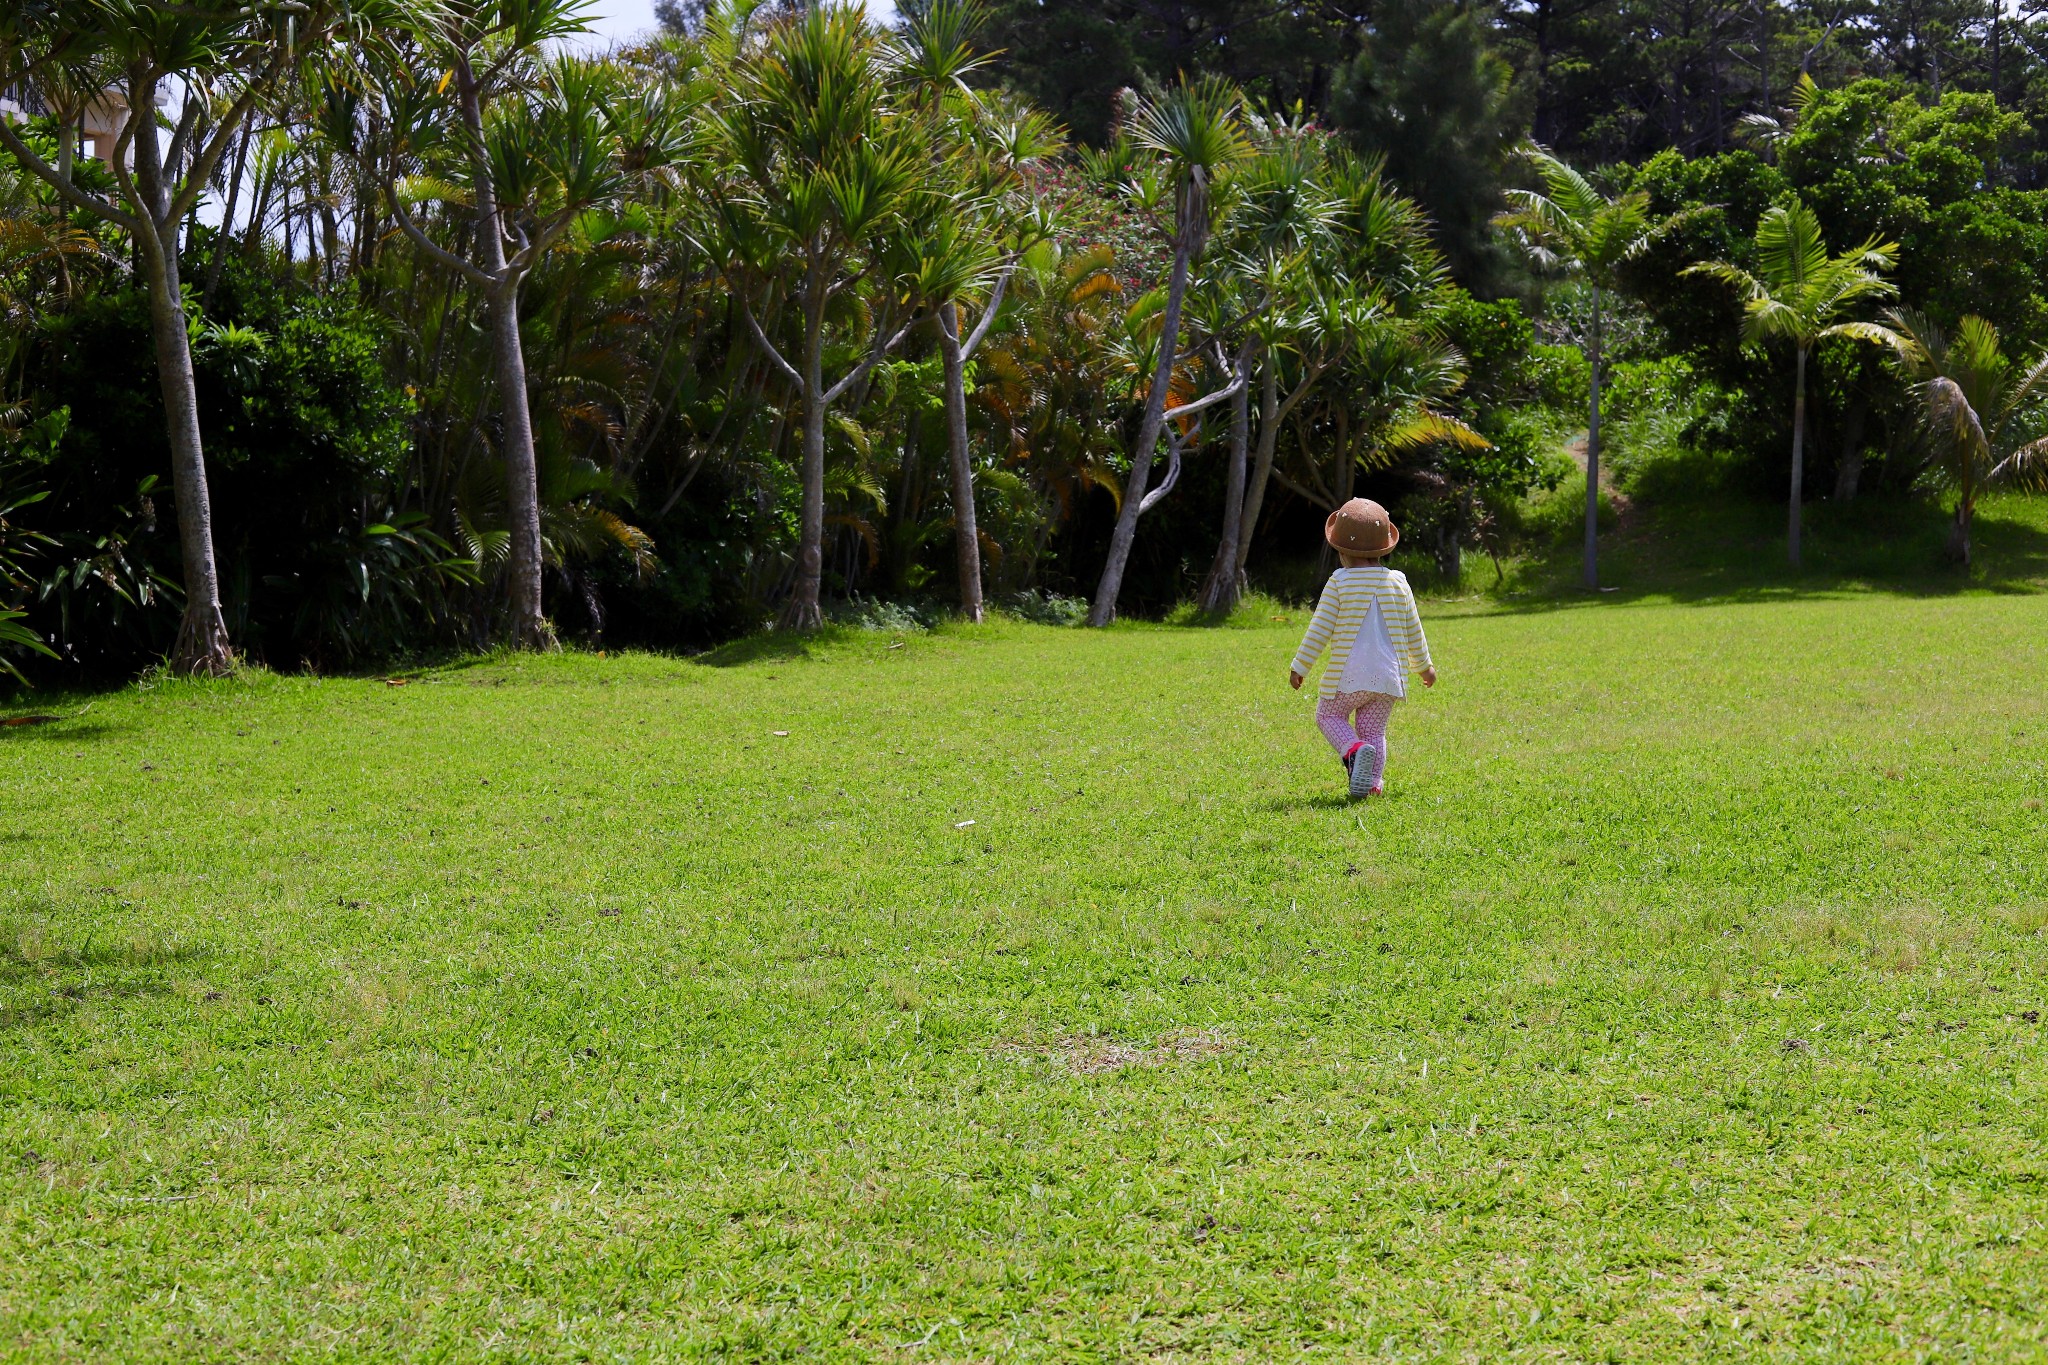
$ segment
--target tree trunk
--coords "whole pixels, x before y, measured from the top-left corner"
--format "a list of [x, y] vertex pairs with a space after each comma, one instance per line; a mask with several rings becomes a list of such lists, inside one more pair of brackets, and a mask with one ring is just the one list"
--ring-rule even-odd
[[1453, 519], [1437, 527], [1435, 557], [1439, 574], [1455, 592], [1462, 580], [1462, 539], [1458, 525]]
[[911, 568], [917, 561], [916, 548], [908, 531], [919, 517], [919, 500], [917, 495], [921, 478], [920, 453], [922, 414], [918, 406], [912, 405], [906, 414], [899, 460], [899, 481], [897, 495], [888, 510], [888, 540], [891, 556], [891, 577], [899, 592], [911, 591]]
[[1788, 524], [1788, 555], [1790, 566], [1796, 569], [1801, 566], [1802, 551], [1801, 542], [1804, 463], [1803, 449], [1806, 409], [1806, 373], [1807, 349], [1802, 347], [1798, 350], [1796, 368], [1795, 408]]
[[168, 235], [151, 223], [152, 230], [137, 236], [148, 280], [152, 336], [171, 450], [186, 603], [170, 662], [174, 671], [193, 676], [224, 676], [232, 668], [232, 655], [221, 609], [219, 582], [211, 525], [210, 499], [196, 399], [196, 384], [181, 291], [180, 265], [174, 253], [175, 223]]
[[1852, 395], [1844, 419], [1842, 454], [1837, 470], [1834, 501], [1847, 503], [1854, 500], [1858, 492], [1864, 462], [1862, 440], [1867, 408], [1858, 397]]
[[798, 569], [792, 595], [784, 610], [781, 623], [785, 630], [808, 631], [822, 627], [822, 589], [825, 453], [825, 408], [823, 400], [822, 355], [824, 288], [814, 277], [807, 292], [802, 379], [803, 393], [802, 455]]
[[1597, 552], [1600, 444], [1600, 394], [1602, 361], [1601, 332], [1601, 291], [1596, 287], [1592, 290], [1593, 306], [1593, 333], [1589, 356], [1589, 424], [1586, 469], [1586, 496], [1583, 559], [1583, 583], [1587, 591], [1597, 591], [1599, 587]]
[[[1249, 383], [1244, 381], [1231, 401], [1232, 414], [1223, 523], [1218, 548], [1198, 603], [1203, 612], [1225, 616], [1235, 608], [1240, 596], [1239, 548], [1242, 540], [1250, 440], [1250, 410]], [[1248, 342], [1237, 354], [1233, 379], [1248, 380], [1247, 370], [1251, 362], [1252, 346]]]
[[557, 647], [555, 632], [543, 613], [541, 536], [537, 484], [537, 462], [518, 313], [517, 281], [501, 285], [489, 300], [501, 421], [501, 453], [505, 468], [509, 525], [508, 563], [509, 631], [514, 648], [548, 650]]
[[519, 274], [506, 259], [500, 208], [486, 154], [480, 98], [475, 77], [464, 59], [456, 67], [461, 113], [471, 145], [475, 191], [475, 229], [480, 268], [494, 281], [486, 302], [491, 318], [509, 518], [508, 577], [510, 641], [515, 648], [549, 650], [557, 647], [555, 632], [543, 613], [537, 462], [518, 313]]
[[984, 618], [979, 540], [964, 391], [964, 363], [961, 347], [957, 306], [950, 300], [939, 309], [939, 329], [944, 371], [946, 414], [952, 477], [961, 611], [970, 622], [981, 623]]
[[1117, 603], [1163, 421], [1171, 374], [1175, 363], [1178, 330], [1190, 269], [1196, 213], [1200, 206], [1193, 184], [1182, 193], [1168, 291], [1162, 315], [1159, 357], [1147, 397], [1119, 515], [1111, 539], [1107, 559], [1088, 618], [1089, 626], [1106, 626], [1116, 618]]
[[1240, 593], [1244, 588], [1249, 554], [1275, 458], [1279, 425], [1278, 410], [1278, 373], [1274, 358], [1269, 351], [1261, 354], [1262, 371], [1257, 448], [1241, 519], [1236, 569]]
[[228, 185], [222, 216], [202, 295], [202, 311], [210, 308], [224, 264], [227, 243], [232, 232], [250, 144], [255, 126], [254, 115], [246, 117], [239, 138], [233, 172]]
[[1973, 500], [1968, 494], [1960, 495], [1945, 550], [1946, 558], [1966, 567], [1971, 563], [1971, 531], [1973, 516]]

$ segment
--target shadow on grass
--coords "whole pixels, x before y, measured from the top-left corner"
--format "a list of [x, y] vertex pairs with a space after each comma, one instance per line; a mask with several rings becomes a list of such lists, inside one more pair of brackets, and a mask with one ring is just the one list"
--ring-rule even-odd
[[1363, 809], [1368, 803], [1354, 800], [1346, 793], [1339, 792], [1332, 794], [1303, 794], [1271, 798], [1265, 803], [1265, 808], [1277, 814], [1305, 810], [1340, 810], [1355, 807]]
[[1943, 556], [1952, 514], [1930, 500], [1870, 497], [1849, 504], [1817, 503], [1806, 508], [1803, 567], [1795, 571], [1786, 560], [1785, 508], [1756, 502], [1667, 505], [1647, 509], [1601, 539], [1600, 593], [1579, 587], [1580, 563], [1576, 545], [1557, 547], [1524, 564], [1509, 586], [1474, 615], [1525, 614], [1655, 599], [1689, 606], [1782, 602], [1866, 591], [1933, 598], [1975, 591], [2024, 596], [2048, 592], [2048, 499], [2007, 496], [1984, 503], [1974, 522], [1972, 565], [1955, 565]]
[[51, 940], [45, 926], [32, 921], [0, 920], [0, 1032], [49, 1020], [89, 1000], [127, 999], [170, 994], [175, 988], [171, 969], [211, 957], [211, 950], [194, 944], [170, 947], [140, 939], [101, 939], [90, 932], [75, 946]]
[[51, 723], [21, 726], [0, 727], [0, 745], [40, 742], [63, 743], [83, 743], [104, 740], [130, 731], [135, 727], [98, 721], [80, 723], [61, 718]]
[[817, 646], [844, 641], [851, 634], [844, 628], [829, 626], [815, 632], [806, 633], [775, 631], [742, 637], [693, 657], [692, 662], [714, 668], [731, 668], [753, 663], [808, 659]]

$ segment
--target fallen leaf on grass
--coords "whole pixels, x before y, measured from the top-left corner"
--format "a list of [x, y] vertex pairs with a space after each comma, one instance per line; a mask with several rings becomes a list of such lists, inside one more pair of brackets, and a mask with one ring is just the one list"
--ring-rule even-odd
[[395, 687], [408, 685], [409, 679], [394, 677], [388, 677], [383, 680], [387, 686]]
[[771, 732], [772, 735], [776, 737], [788, 737], [791, 732], [784, 730], [780, 730]]
[[956, 829], [964, 829], [975, 825], [977, 822], [972, 819], [967, 820], [955, 823], [953, 827]]
[[34, 726], [56, 722], [59, 718], [55, 716], [45, 715], [27, 715], [0, 719], [0, 727]]

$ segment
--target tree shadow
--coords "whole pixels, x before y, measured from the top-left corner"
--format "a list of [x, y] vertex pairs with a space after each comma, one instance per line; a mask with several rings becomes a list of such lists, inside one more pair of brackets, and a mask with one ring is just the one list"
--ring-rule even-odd
[[90, 932], [82, 944], [68, 945], [48, 941], [41, 926], [0, 919], [0, 1032], [30, 1026], [65, 1015], [87, 1001], [163, 996], [175, 991], [173, 969], [212, 957], [212, 949], [197, 945], [166, 946], [140, 939], [102, 941]]
[[1668, 505], [1646, 512], [1625, 528], [1602, 536], [1600, 592], [1579, 587], [1580, 562], [1576, 546], [1552, 548], [1518, 575], [1525, 586], [1495, 595], [1486, 606], [1462, 614], [1478, 616], [1524, 615], [1653, 601], [1687, 605], [1748, 605], [1828, 598], [1854, 592], [1934, 599], [1978, 591], [2018, 597], [2048, 592], [2048, 500], [2000, 498], [1981, 507], [1974, 524], [1972, 565], [1965, 567], [1945, 559], [1951, 513], [1928, 499], [1871, 498], [1848, 504], [1819, 503], [1809, 507], [1803, 532], [1805, 565], [1795, 571], [1786, 560], [1784, 507], [1757, 503]]
[[80, 743], [100, 741], [131, 731], [134, 726], [97, 721], [78, 723], [63, 717], [50, 723], [24, 726], [0, 727], [0, 744], [45, 742], [54, 743]]
[[839, 642], [848, 635], [844, 628], [827, 627], [818, 631], [805, 633], [781, 631], [759, 633], [734, 640], [693, 657], [691, 662], [712, 668], [730, 668], [755, 663], [809, 659], [817, 646]]

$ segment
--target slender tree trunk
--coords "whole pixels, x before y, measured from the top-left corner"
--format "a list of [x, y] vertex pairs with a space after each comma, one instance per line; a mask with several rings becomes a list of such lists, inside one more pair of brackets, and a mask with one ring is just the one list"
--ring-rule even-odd
[[1806, 373], [1807, 349], [1802, 346], [1797, 352], [1794, 426], [1788, 523], [1788, 556], [1790, 565], [1796, 569], [1801, 566], [1802, 550], [1801, 542], [1804, 462], [1804, 442], [1806, 411]]
[[944, 369], [945, 401], [952, 477], [961, 608], [967, 619], [978, 624], [984, 620], [979, 538], [964, 391], [964, 369], [957, 308], [950, 300], [939, 309], [939, 330]]
[[1195, 214], [1199, 207], [1192, 184], [1182, 195], [1167, 296], [1162, 314], [1159, 356], [1143, 412], [1138, 439], [1133, 448], [1131, 466], [1101, 579], [1087, 620], [1090, 626], [1106, 626], [1115, 619], [1118, 599], [1163, 422], [1163, 415], [1176, 356], [1178, 330], [1191, 264]]
[[822, 363], [824, 287], [813, 270], [807, 289], [802, 381], [804, 410], [803, 415], [798, 570], [791, 598], [785, 607], [781, 623], [785, 629], [807, 631], [822, 627], [822, 588], [825, 455], [825, 415]]
[[1945, 552], [1952, 561], [1967, 567], [1971, 561], [1971, 535], [1974, 507], [1974, 495], [1966, 488], [1959, 496]]
[[510, 640], [516, 648], [548, 650], [556, 646], [555, 632], [543, 613], [542, 556], [537, 489], [537, 465], [524, 356], [518, 316], [518, 284], [514, 281], [501, 285], [488, 300], [501, 419], [501, 453], [505, 468], [509, 523], [508, 584]]
[[1206, 614], [1225, 615], [1235, 608], [1240, 595], [1239, 552], [1243, 532], [1250, 439], [1250, 397], [1247, 371], [1254, 351], [1249, 341], [1236, 356], [1236, 376], [1246, 380], [1231, 401], [1232, 414], [1223, 523], [1218, 548], [1201, 595], [1199, 606]]
[[170, 662], [175, 672], [197, 676], [223, 676], [232, 668], [232, 655], [222, 612], [211, 522], [210, 500], [196, 397], [196, 384], [182, 299], [178, 263], [169, 244], [175, 241], [175, 223], [167, 235], [160, 228], [146, 235], [157, 239], [142, 243], [149, 293], [152, 336], [171, 447], [186, 604]]
[[1837, 470], [1834, 501], [1847, 503], [1854, 500], [1858, 492], [1863, 463], [1862, 435], [1865, 423], [1866, 405], [1852, 393], [1844, 420], [1842, 454]]
[[494, 283], [486, 302], [491, 315], [500, 410], [501, 452], [507, 480], [509, 632], [515, 648], [550, 650], [557, 646], [555, 631], [543, 613], [541, 545], [536, 455], [518, 311], [519, 278], [506, 258], [500, 209], [487, 160], [479, 96], [472, 72], [465, 61], [457, 66], [461, 112], [472, 146], [477, 248], [481, 267]]
[[1599, 490], [1602, 347], [1601, 291], [1596, 286], [1593, 290], [1593, 332], [1589, 355], [1589, 424], [1586, 469], [1586, 496], [1583, 559], [1583, 581], [1587, 591], [1597, 591], [1599, 587], [1598, 564], [1598, 516]]
[[[210, 500], [189, 335], [183, 305], [178, 219], [172, 215], [173, 198], [162, 159], [158, 123], [138, 117], [132, 150], [137, 197], [133, 246], [147, 284], [153, 343], [171, 453], [186, 604], [170, 659], [173, 671], [194, 676], [223, 676], [232, 669], [233, 659], [221, 607], [220, 586], [212, 532]], [[131, 110], [155, 109], [157, 84], [153, 75], [133, 70], [126, 93]]]
[[899, 482], [897, 494], [889, 509], [888, 520], [892, 578], [900, 591], [908, 590], [908, 572], [916, 560], [915, 548], [905, 531], [918, 519], [916, 491], [921, 475], [920, 445], [922, 430], [922, 413], [914, 404], [906, 414], [899, 458]]
[[255, 119], [252, 114], [245, 121], [238, 140], [235, 162], [225, 198], [222, 218], [202, 295], [202, 312], [211, 307], [225, 260], [227, 243], [233, 229], [248, 152], [255, 125]]
[[1262, 374], [1256, 455], [1246, 494], [1244, 511], [1241, 518], [1236, 570], [1240, 593], [1246, 585], [1246, 566], [1276, 454], [1278, 430], [1278, 376], [1276, 362], [1270, 351], [1261, 353]]

